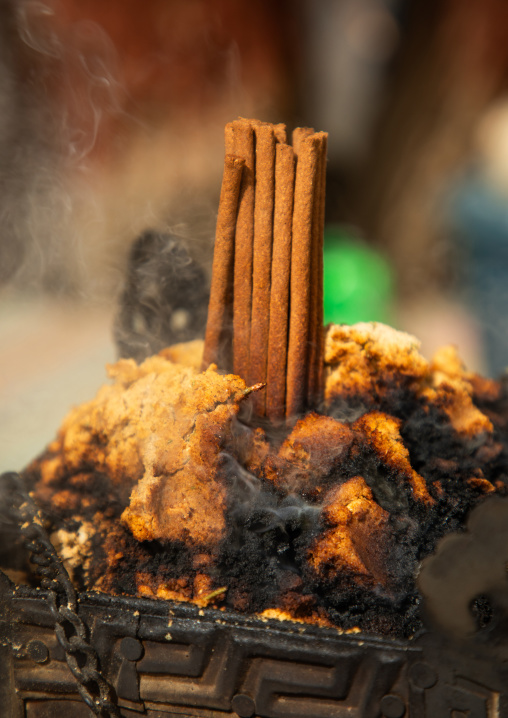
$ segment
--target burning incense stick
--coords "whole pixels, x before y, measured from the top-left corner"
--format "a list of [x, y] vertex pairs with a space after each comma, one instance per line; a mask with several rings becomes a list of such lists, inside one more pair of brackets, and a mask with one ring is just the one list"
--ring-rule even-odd
[[318, 167], [314, 199], [314, 209], [312, 233], [311, 302], [311, 325], [309, 369], [308, 405], [317, 407], [322, 397], [324, 374], [323, 358], [324, 354], [323, 303], [323, 249], [326, 167], [327, 134], [322, 132], [315, 135], [319, 142], [319, 150]]
[[306, 408], [309, 366], [309, 346], [311, 318], [310, 286], [311, 280], [314, 197], [316, 181], [318, 174], [319, 140], [314, 134], [301, 140], [299, 147], [296, 170], [291, 263], [290, 310], [287, 375], [286, 416], [291, 416], [302, 412]]
[[289, 308], [289, 296], [294, 185], [294, 171], [295, 161], [293, 149], [284, 143], [276, 146], [274, 226], [273, 231], [272, 277], [270, 307], [270, 318], [268, 352], [266, 414], [272, 420], [285, 418], [286, 375]]
[[226, 151], [244, 159], [245, 163], [241, 185], [236, 230], [234, 269], [234, 302], [233, 325], [233, 372], [245, 378], [249, 377], [249, 356], [251, 321], [252, 291], [253, 240], [254, 232], [254, 183], [255, 153], [253, 128], [249, 121], [239, 119], [230, 124], [232, 131], [226, 130]]
[[203, 360], [203, 369], [213, 362], [220, 366], [230, 366], [232, 359], [230, 354], [232, 319], [234, 263], [234, 246], [238, 200], [244, 163], [243, 159], [227, 154], [225, 157], [223, 178], [218, 213], [212, 275], [211, 293], [209, 303]]
[[[255, 184], [254, 240], [252, 295], [252, 309], [250, 343], [250, 384], [266, 381], [268, 345], [271, 268], [273, 225], [275, 150], [275, 135], [272, 125], [259, 125], [255, 127], [256, 151]], [[264, 389], [252, 396], [256, 413], [260, 416], [265, 416], [265, 405], [266, 393]]]

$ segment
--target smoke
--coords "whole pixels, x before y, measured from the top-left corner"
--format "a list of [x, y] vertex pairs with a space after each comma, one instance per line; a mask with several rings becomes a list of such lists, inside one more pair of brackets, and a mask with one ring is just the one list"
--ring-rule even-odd
[[54, 16], [53, 10], [43, 3], [34, 1], [20, 3], [18, 13], [20, 34], [21, 38], [26, 45], [39, 53], [57, 59], [61, 59], [63, 52], [63, 47], [51, 25], [51, 20]]
[[229, 513], [233, 521], [238, 527], [261, 534], [276, 529], [286, 534], [310, 530], [315, 525], [321, 512], [321, 506], [311, 504], [296, 494], [288, 494], [282, 497], [259, 479], [241, 466], [235, 458], [229, 454], [222, 453], [221, 457], [226, 475], [230, 484], [230, 506]]
[[289, 494], [281, 497], [265, 483], [243, 468], [233, 456], [222, 452], [221, 456], [224, 470], [230, 485], [229, 495], [230, 499], [229, 515], [231, 522], [233, 536], [239, 541], [245, 532], [261, 535], [274, 532], [274, 551], [280, 555], [289, 549], [293, 538], [305, 533], [310, 536], [317, 526], [321, 512], [321, 506], [311, 504], [296, 494]]
[[362, 416], [367, 412], [368, 408], [360, 397], [349, 398], [347, 400], [339, 396], [333, 400], [333, 402], [326, 412], [328, 415], [341, 422], [347, 422], [352, 423]]
[[121, 112], [121, 100], [124, 94], [123, 86], [120, 81], [116, 50], [106, 32], [96, 23], [84, 20], [77, 22], [62, 30], [55, 12], [51, 7], [39, 2], [23, 2], [19, 8], [18, 16], [19, 34], [24, 44], [36, 52], [35, 59], [39, 64], [38, 70], [47, 89], [54, 90], [58, 103], [52, 113], [52, 117], [59, 134], [59, 150], [72, 163], [79, 162], [89, 155], [96, 143], [99, 127], [103, 117]]
[[21, 2], [17, 4], [3, 4], [0, 13], [0, 180], [0, 227], [2, 234], [0, 249], [0, 284], [63, 293], [76, 292], [83, 274], [80, 246], [80, 231], [76, 218], [78, 205], [86, 199], [90, 154], [96, 146], [103, 118], [120, 112], [122, 85], [118, 78], [115, 49], [106, 33], [94, 23], [76, 23], [64, 33], [53, 8], [40, 2]]

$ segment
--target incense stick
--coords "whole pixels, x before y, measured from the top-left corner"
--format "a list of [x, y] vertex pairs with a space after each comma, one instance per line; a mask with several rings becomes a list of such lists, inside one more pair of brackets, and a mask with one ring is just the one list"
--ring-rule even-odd
[[[270, 293], [274, 196], [275, 138], [273, 126], [260, 124], [255, 126], [256, 154], [253, 273], [252, 288], [252, 309], [250, 343], [250, 374], [249, 384], [266, 381], [268, 346]], [[262, 389], [253, 396], [254, 409], [258, 416], [265, 416], [266, 391]]]
[[254, 210], [254, 188], [255, 150], [253, 129], [249, 121], [240, 119], [233, 122], [226, 134], [227, 151], [244, 159], [245, 163], [240, 191], [235, 240], [234, 273], [233, 356], [233, 372], [247, 380], [249, 375], [249, 358], [251, 319]]
[[318, 140], [318, 163], [316, 183], [314, 198], [314, 207], [312, 233], [311, 302], [310, 312], [311, 316], [311, 332], [309, 350], [309, 366], [308, 405], [317, 407], [322, 399], [323, 391], [324, 365], [323, 297], [323, 243], [326, 173], [327, 133], [320, 132], [314, 135]]
[[231, 348], [234, 263], [234, 248], [237, 208], [244, 160], [226, 153], [224, 164], [224, 171], [219, 204], [214, 251], [211, 288], [202, 367], [206, 369], [211, 363], [215, 363], [219, 368], [231, 370]]
[[[323, 366], [324, 344], [323, 321], [323, 236], [327, 134], [314, 132], [311, 128], [297, 128], [293, 133], [293, 148], [286, 144], [285, 125], [275, 125], [241, 118], [225, 126], [226, 156], [218, 219], [209, 315], [205, 343], [203, 367], [212, 362], [241, 376], [250, 384], [267, 385], [251, 398], [254, 414], [276, 421], [292, 417], [320, 404], [323, 393]], [[224, 348], [232, 334], [232, 357]]]
[[286, 417], [304, 412], [307, 404], [307, 395], [309, 364], [310, 310], [310, 292], [312, 241], [313, 201], [317, 177], [319, 150], [319, 140], [314, 134], [301, 139], [299, 146], [296, 170], [292, 236], [290, 299], [290, 315], [287, 372]]
[[286, 144], [277, 144], [276, 149], [274, 225], [273, 233], [272, 276], [271, 288], [267, 375], [266, 415], [272, 420], [282, 420], [285, 416], [286, 376], [289, 315], [289, 294], [293, 205], [295, 173], [294, 175], [295, 161], [293, 149]]

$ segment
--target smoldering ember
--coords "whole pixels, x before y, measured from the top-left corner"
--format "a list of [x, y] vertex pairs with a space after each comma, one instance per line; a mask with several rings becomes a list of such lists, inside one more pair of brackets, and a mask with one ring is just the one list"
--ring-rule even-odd
[[416, 577], [422, 559], [433, 552], [440, 537], [463, 527], [469, 511], [490, 494], [506, 495], [508, 484], [508, 386], [466, 371], [453, 347], [445, 347], [429, 362], [420, 355], [417, 339], [378, 323], [322, 327], [322, 250], [326, 134], [299, 128], [288, 145], [284, 126], [239, 119], [226, 127], [226, 160], [219, 211], [206, 338], [170, 346], [140, 362], [125, 357], [107, 368], [111, 383], [101, 388], [96, 398], [70, 412], [54, 441], [23, 473], [50, 524], [51, 538], [78, 589], [183, 601], [270, 617], [404, 637], [413, 636], [421, 624]]

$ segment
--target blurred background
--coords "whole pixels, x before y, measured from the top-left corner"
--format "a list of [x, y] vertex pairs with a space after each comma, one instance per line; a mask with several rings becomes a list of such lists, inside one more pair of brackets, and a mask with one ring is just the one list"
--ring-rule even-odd
[[[508, 363], [508, 6], [504, 0], [314, 0], [146, 0], [142, 4], [133, 0], [0, 0], [0, 470], [19, 469], [43, 449], [72, 405], [92, 397], [105, 378], [104, 364], [117, 357], [112, 328], [126, 280], [133, 244], [145, 230], [169, 234], [202, 286], [209, 278], [222, 169], [224, 124], [239, 115], [295, 126], [305, 125], [329, 132], [325, 258], [326, 321], [384, 320], [419, 337], [426, 357], [442, 344], [455, 343], [469, 368], [497, 377]], [[177, 329], [188, 321], [181, 311], [173, 323]]]

